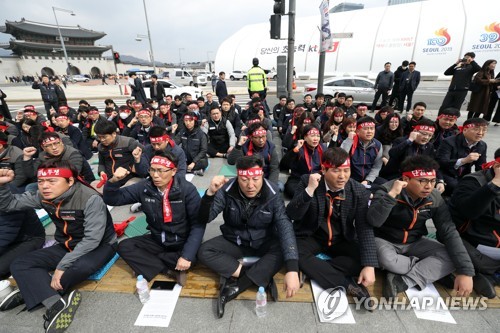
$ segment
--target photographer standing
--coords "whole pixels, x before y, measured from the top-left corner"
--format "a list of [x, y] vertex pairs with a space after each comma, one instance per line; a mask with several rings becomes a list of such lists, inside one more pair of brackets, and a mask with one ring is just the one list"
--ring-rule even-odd
[[453, 108], [460, 109], [466, 97], [474, 74], [478, 72], [481, 68], [474, 60], [475, 56], [475, 52], [467, 52], [464, 56], [464, 58], [459, 60], [445, 71], [444, 74], [448, 76], [453, 76], [447, 93], [437, 114], [440, 115], [442, 111], [447, 108]]

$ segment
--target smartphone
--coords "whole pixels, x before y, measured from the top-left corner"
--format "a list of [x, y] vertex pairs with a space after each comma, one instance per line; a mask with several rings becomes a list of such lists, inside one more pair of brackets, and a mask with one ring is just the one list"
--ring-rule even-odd
[[170, 281], [155, 281], [152, 286], [151, 289], [152, 290], [173, 290], [176, 284], [176, 282]]

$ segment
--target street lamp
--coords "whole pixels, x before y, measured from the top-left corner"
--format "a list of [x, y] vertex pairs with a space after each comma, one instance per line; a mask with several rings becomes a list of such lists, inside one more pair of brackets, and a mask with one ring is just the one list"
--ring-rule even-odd
[[181, 50], [186, 50], [184, 48], [180, 48], [178, 49], [179, 51], [179, 59], [181, 68], [182, 70], [182, 63], [181, 54]]
[[143, 35], [137, 35], [136, 40], [137, 41], [141, 41], [142, 39], [147, 37], [149, 40], [150, 48], [150, 52], [151, 60], [153, 64], [153, 68], [155, 75], [156, 73], [156, 66], [154, 58], [152, 42], [149, 25], [147, 12], [145, 0], [143, 0], [144, 11], [146, 20], [147, 30], [147, 36]]
[[73, 11], [56, 7], [52, 7], [57, 27], [59, 34], [61, 44], [67, 66], [66, 73], [67, 71], [67, 75], [70, 75], [70, 66], [67, 53], [65, 46], [63, 37], [60, 28], [57, 18], [56, 11], [60, 11], [68, 13], [70, 13], [71, 17], [76, 15]]

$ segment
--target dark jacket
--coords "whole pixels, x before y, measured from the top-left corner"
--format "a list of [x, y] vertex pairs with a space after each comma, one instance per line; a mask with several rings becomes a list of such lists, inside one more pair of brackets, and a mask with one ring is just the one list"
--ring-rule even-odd
[[[421, 76], [419, 71], [415, 70], [413, 72], [407, 71], [403, 72], [400, 81], [399, 90], [401, 91], [405, 90], [414, 92], [417, 88], [420, 82], [420, 80]], [[411, 80], [410, 78], [411, 75]]]
[[116, 183], [107, 182], [104, 187], [103, 197], [106, 204], [113, 206], [120, 206], [140, 202], [150, 231], [153, 238], [158, 244], [162, 244], [165, 249], [173, 251], [182, 250], [181, 256], [189, 261], [194, 261], [203, 237], [206, 224], [198, 220], [198, 212], [200, 205], [200, 197], [195, 186], [184, 179], [184, 176], [176, 175], [174, 179], [168, 195], [172, 212], [172, 222], [165, 223], [163, 216], [163, 195], [149, 178], [133, 185], [122, 188]]
[[57, 92], [55, 85], [49, 82], [47, 85], [41, 82], [34, 82], [32, 86], [32, 89], [39, 89], [41, 94], [42, 100], [45, 102], [55, 102], [57, 103], [59, 98]]
[[136, 77], [134, 80], [134, 84], [130, 86], [132, 91], [131, 96], [138, 100], [144, 105], [146, 104], [146, 97], [143, 86], [142, 81], [140, 78]]
[[34, 209], [27, 209], [22, 211], [10, 212], [0, 212], [0, 256], [7, 252], [11, 246], [16, 243], [21, 243], [33, 238], [45, 238], [45, 230]]
[[23, 151], [19, 148], [15, 146], [11, 145], [6, 148], [4, 152], [0, 153], [0, 168], [3, 169], [7, 168], [13, 170], [15, 174], [15, 177], [11, 184], [16, 187], [20, 187], [27, 184], [28, 178], [23, 171]]
[[180, 138], [181, 146], [186, 156], [186, 162], [188, 165], [194, 162], [195, 163], [203, 159], [207, 160], [207, 153], [208, 141], [207, 136], [198, 126], [191, 131], [189, 131], [186, 129], [180, 134]]
[[3, 114], [5, 119], [12, 119], [12, 114], [11, 116], [10, 111], [6, 102], [5, 99], [8, 96], [2, 91], [4, 90], [0, 89], [0, 113]]
[[81, 152], [85, 159], [90, 159], [93, 155], [91, 151], [83, 138], [83, 134], [82, 133], [77, 127], [70, 125], [68, 127], [64, 129], [60, 128], [57, 128], [56, 131], [65, 135], [69, 137], [74, 147]]
[[108, 178], [111, 178], [118, 167], [122, 167], [132, 172], [119, 183], [122, 185], [135, 176], [131, 169], [136, 165], [132, 152], [137, 146], [144, 150], [144, 147], [131, 138], [117, 135], [115, 141], [109, 146], [104, 146], [101, 142], [98, 146], [98, 159], [99, 157], [98, 174], [99, 174], [103, 171], [107, 174]]
[[[318, 173], [321, 169], [321, 163], [320, 144], [322, 149], [323, 153], [326, 149], [325, 145], [321, 143], [314, 149], [309, 148], [305, 142], [304, 144], [297, 153], [293, 150], [291, 150], [287, 153], [291, 155], [290, 167], [291, 175], [290, 177], [299, 178], [303, 175], [308, 174], [314, 173]], [[311, 167], [309, 170], [308, 162], [304, 151], [306, 148], [308, 153], [309, 159], [309, 164]]]
[[[360, 248], [361, 262], [362, 266], [367, 266], [378, 267], [377, 252], [374, 237], [373, 228], [366, 222], [370, 193], [362, 185], [351, 179], [346, 184], [344, 190], [345, 200], [341, 203], [340, 221], [342, 232], [342, 236], [349, 242], [357, 242]], [[312, 198], [305, 190], [308, 185], [309, 175], [303, 175], [293, 198], [286, 208], [287, 214], [293, 221], [296, 236], [305, 238], [311, 236], [318, 230], [325, 219], [325, 208], [327, 207], [326, 194], [326, 187], [324, 177], [320, 182]]]
[[447, 138], [459, 134], [459, 129], [457, 125], [453, 125], [450, 129], [445, 130], [440, 127], [438, 121], [436, 121], [435, 124], [436, 130], [433, 137], [431, 141], [434, 145], [434, 149], [437, 151], [442, 141]]
[[423, 120], [427, 120], [429, 119], [424, 116], [420, 117], [422, 118], [417, 119], [413, 117], [409, 120], [408, 121], [407, 117], [401, 117], [401, 120], [400, 120], [404, 135], [407, 136], [413, 131], [413, 129], [419, 121]]
[[63, 246], [68, 252], [57, 265], [57, 269], [66, 270], [77, 260], [82, 256], [92, 251], [102, 244], [114, 244], [116, 240], [116, 234], [113, 227], [113, 221], [109, 212], [102, 199], [96, 191], [76, 181], [69, 189], [58, 197], [49, 201], [43, 200], [39, 193], [26, 192], [22, 194], [13, 195], [6, 186], [0, 186], [0, 211], [22, 211], [30, 208], [43, 209], [48, 213], [56, 228], [54, 236], [55, 240]]
[[470, 62], [472, 63], [462, 66], [458, 67], [455, 63], [447, 69], [444, 73], [444, 75], [453, 76], [448, 90], [451, 91], [465, 91], [469, 89], [472, 78], [474, 74], [478, 72], [482, 67], [474, 61]]
[[265, 244], [279, 239], [285, 262], [288, 271], [298, 271], [298, 252], [292, 223], [286, 214], [283, 200], [277, 186], [265, 179], [259, 196], [251, 205], [240, 193], [237, 178], [233, 178], [228, 182], [212, 196], [205, 194], [202, 199], [199, 213], [201, 222], [208, 223], [213, 221], [222, 211], [224, 222], [220, 227], [223, 237], [234, 244], [247, 246], [257, 250]]
[[155, 86], [151, 81], [150, 91], [150, 95], [151, 99], [155, 100], [159, 102], [162, 101], [166, 94], [165, 95], [165, 90], [162, 84], [160, 84], [162, 83], [157, 81], [156, 88], [156, 96], [154, 93], [154, 86]]
[[483, 170], [465, 176], [459, 183], [454, 192], [449, 203], [452, 218], [463, 238], [467, 239], [473, 246], [482, 245], [499, 248], [500, 244], [500, 188], [491, 182], [494, 177], [494, 172], [492, 168], [491, 169]]
[[238, 158], [255, 154], [259, 154], [263, 159], [265, 164], [263, 169], [265, 178], [275, 183], [277, 183], [279, 179], [279, 158], [274, 143], [267, 140], [265, 146], [261, 149], [257, 149], [257, 147], [254, 147], [253, 152], [249, 154], [249, 150], [250, 138], [243, 146], [237, 145], [235, 147], [227, 156], [227, 161], [229, 165], [235, 165]]
[[400, 81], [403, 73], [407, 71], [408, 71], [408, 67], [405, 69], [402, 68], [400, 65], [394, 73], [394, 85], [393, 87], [396, 92], [399, 90]]
[[341, 143], [341, 148], [350, 153], [351, 173], [351, 178], [359, 182], [366, 181], [373, 182], [379, 174], [383, 164], [382, 158], [383, 154], [382, 144], [377, 139], [373, 139], [365, 146], [360, 140], [356, 149], [352, 152], [353, 139], [347, 138]]
[[[433, 146], [430, 142], [424, 145], [420, 145], [415, 142], [410, 141], [407, 136], [396, 139], [394, 142], [391, 149], [389, 151], [389, 159], [388, 163], [384, 166], [382, 168], [379, 175], [387, 180], [399, 178], [401, 174], [400, 170], [400, 166], [403, 161], [407, 158], [412, 156], [421, 155], [425, 155], [435, 159], [435, 151]], [[440, 179], [439, 175], [437, 179]]]
[[122, 133], [122, 137], [123, 136], [129, 137], [135, 139], [142, 145], [150, 144], [149, 132], [151, 128], [158, 126], [164, 128], [165, 128], [164, 122], [159, 118], [155, 116], [152, 121], [149, 128], [145, 129], [141, 123], [136, 123], [132, 128], [128, 126], [125, 127]]
[[[64, 89], [60, 86], [56, 84], [54, 84], [54, 85], [56, 89], [56, 93], [58, 97], [58, 106], [67, 105], [67, 100]], [[58, 111], [57, 109], [56, 111]]]
[[[481, 165], [486, 162], [487, 144], [483, 141], [478, 142], [474, 147], [469, 148], [465, 137], [462, 133], [455, 136], [450, 137], [442, 141], [437, 153], [437, 160], [440, 165], [440, 169], [443, 174], [453, 178], [459, 179], [472, 172], [472, 166], [475, 165], [475, 171], [481, 170]], [[473, 163], [464, 164], [457, 169], [455, 167], [457, 160], [468, 156], [472, 151], [481, 154], [478, 160]]]
[[107, 120], [104, 116], [100, 115], [97, 120], [93, 121], [91, 119], [87, 118], [82, 129], [81, 128], [82, 135], [84, 140], [95, 139], [96, 137], [95, 135], [91, 136], [92, 131], [92, 127], [100, 121], [107, 121]]
[[429, 197], [422, 200], [415, 205], [411, 203], [407, 195], [405, 195], [405, 190], [395, 198], [389, 195], [388, 193], [392, 187], [394, 181], [387, 182], [376, 192], [368, 210], [367, 219], [368, 223], [374, 227], [375, 236], [396, 244], [410, 244], [415, 242], [428, 233], [426, 223], [427, 219], [432, 219], [437, 231], [438, 237], [445, 246], [458, 274], [462, 274], [470, 276], [474, 276], [474, 267], [452, 220], [447, 206], [438, 190], [434, 189]]
[[222, 99], [228, 96], [228, 90], [227, 92], [226, 82], [223, 80], [218, 80], [216, 84], [215, 93], [218, 98], [220, 103], [222, 102]]
[[375, 89], [383, 91], [387, 91], [392, 89], [394, 82], [394, 73], [390, 71], [388, 72], [385, 71], [385, 70], [378, 73], [375, 83]]

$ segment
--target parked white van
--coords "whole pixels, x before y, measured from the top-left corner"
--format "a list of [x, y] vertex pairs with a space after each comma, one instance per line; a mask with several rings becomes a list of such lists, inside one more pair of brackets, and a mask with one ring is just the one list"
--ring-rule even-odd
[[[167, 78], [171, 81], [175, 83], [179, 83], [183, 85], [187, 85], [192, 86], [194, 85], [194, 80], [192, 75], [188, 71], [181, 69], [170, 69], [165, 72], [162, 73], [163, 78]], [[206, 86], [207, 82], [206, 77], [204, 76], [198, 76], [197, 79], [198, 85]]]

